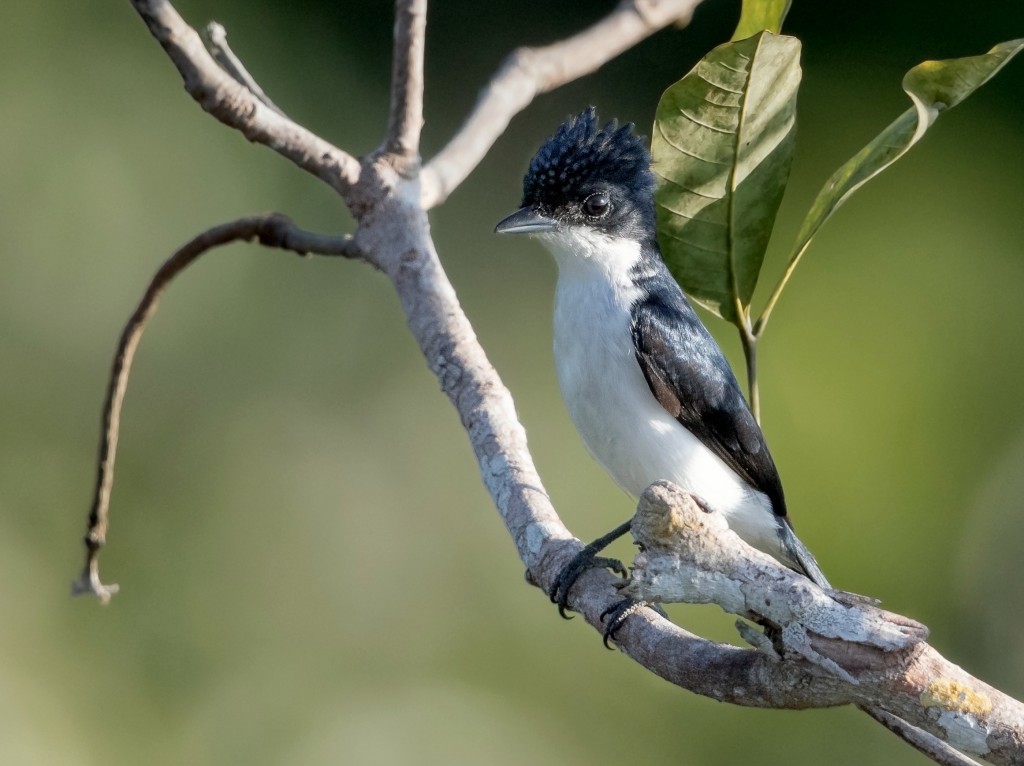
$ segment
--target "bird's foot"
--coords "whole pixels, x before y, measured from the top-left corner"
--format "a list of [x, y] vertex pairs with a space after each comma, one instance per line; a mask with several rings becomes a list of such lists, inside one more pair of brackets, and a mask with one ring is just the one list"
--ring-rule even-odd
[[556, 578], [548, 594], [552, 602], [558, 606], [560, 616], [566, 619], [571, 619], [571, 615], [566, 614], [567, 605], [570, 590], [577, 580], [587, 569], [596, 568], [606, 568], [625, 578], [628, 574], [626, 567], [617, 559], [599, 556], [597, 554], [600, 549], [591, 544], [583, 548], [561, 571]]
[[556, 578], [548, 594], [552, 602], [558, 605], [560, 615], [565, 619], [572, 619], [565, 614], [570, 590], [582, 573], [590, 568], [607, 568], [624, 578], [628, 576], [628, 571], [621, 561], [611, 558], [596, 556], [607, 546], [630, 530], [631, 520], [621, 524], [610, 532], [587, 545], [563, 568]]
[[652, 608], [663, 617], [668, 617], [663, 609], [653, 602], [626, 598], [612, 605], [601, 614], [600, 619], [604, 625], [603, 642], [606, 648], [612, 649], [609, 642], [616, 640], [616, 634], [629, 617], [646, 607]]

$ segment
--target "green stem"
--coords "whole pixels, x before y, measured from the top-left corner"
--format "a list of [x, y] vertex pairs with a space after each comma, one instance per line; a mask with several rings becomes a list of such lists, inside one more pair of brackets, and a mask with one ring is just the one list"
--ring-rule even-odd
[[760, 424], [760, 409], [759, 392], [757, 376], [757, 345], [758, 337], [752, 330], [749, 319], [749, 315], [744, 315], [743, 324], [739, 329], [740, 336], [744, 352], [748, 379], [748, 398], [751, 411], [756, 421]]
[[791, 258], [767, 302], [762, 314], [753, 327], [754, 343], [760, 337], [771, 314], [787, 283], [810, 244], [810, 238], [807, 238], [803, 245]]

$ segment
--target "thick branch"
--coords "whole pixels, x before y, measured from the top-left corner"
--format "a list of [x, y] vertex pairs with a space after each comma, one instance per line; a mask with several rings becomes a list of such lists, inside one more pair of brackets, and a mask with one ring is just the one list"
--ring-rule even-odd
[[418, 170], [419, 141], [423, 120], [424, 65], [426, 12], [427, 0], [396, 0], [390, 110], [385, 146], [386, 152], [394, 156], [399, 163], [402, 174], [408, 176]]
[[[487, 358], [457, 300], [429, 236], [425, 214], [416, 203], [415, 185], [397, 178], [386, 180], [390, 170], [380, 161], [364, 170], [364, 181], [378, 174], [383, 186], [391, 186], [371, 216], [362, 219], [356, 240], [365, 251], [372, 252], [379, 266], [393, 281], [411, 330], [427, 362], [459, 414], [480, 465], [482, 478], [515, 542], [532, 582], [547, 591], [570, 558], [583, 546], [563, 525], [551, 504], [534, 465], [511, 396]], [[765, 655], [700, 639], [648, 610], [628, 622], [620, 632], [618, 642], [625, 651], [650, 670], [683, 687], [718, 700], [759, 707], [818, 707], [848, 703], [835, 680], [824, 675], [808, 677], [806, 665], [775, 662]], [[570, 606], [602, 632], [601, 613], [622, 600], [611, 574], [593, 569], [582, 576], [570, 595]]]
[[623, 0], [611, 14], [587, 29], [565, 40], [539, 48], [519, 48], [510, 54], [479, 97], [472, 113], [448, 145], [425, 166], [422, 176], [422, 200], [426, 210], [441, 204], [480, 162], [514, 116], [527, 107], [535, 97], [593, 72], [625, 51], [671, 23], [686, 24], [700, 0]]
[[319, 178], [344, 196], [348, 193], [359, 177], [360, 166], [356, 159], [269, 107], [220, 68], [205, 48], [197, 32], [187, 25], [168, 0], [132, 0], [132, 4], [160, 43], [183, 78], [185, 88], [204, 110], [226, 125], [239, 130], [248, 140], [267, 146]]
[[161, 265], [122, 332], [112, 365], [102, 412], [100, 444], [97, 465], [97, 474], [85, 543], [87, 551], [85, 565], [79, 579], [72, 584], [72, 594], [92, 593], [105, 602], [119, 589], [117, 585], [103, 585], [98, 570], [98, 552], [105, 542], [108, 525], [108, 510], [113, 481], [121, 411], [133, 359], [147, 321], [155, 313], [159, 299], [176, 275], [209, 250], [236, 241], [258, 240], [260, 244], [305, 255], [311, 254], [360, 258], [361, 254], [350, 238], [317, 234], [299, 229], [284, 215], [270, 214], [243, 218], [211, 228], [192, 239]]
[[[644, 492], [633, 521], [633, 534], [642, 550], [636, 557], [631, 581], [622, 587], [623, 593], [639, 599], [658, 602], [716, 603], [727, 611], [769, 626], [775, 638], [772, 650], [785, 660], [802, 659], [839, 683], [837, 690], [850, 702], [887, 713], [942, 739], [960, 750], [1001, 765], [1024, 761], [1024, 706], [951, 663], [924, 642], [927, 632], [918, 622], [882, 610], [864, 598], [835, 591], [826, 591], [743, 542], [728, 526], [722, 515], [703, 511], [693, 498], [673, 485], [659, 482]], [[870, 713], [889, 725], [884, 714]]]

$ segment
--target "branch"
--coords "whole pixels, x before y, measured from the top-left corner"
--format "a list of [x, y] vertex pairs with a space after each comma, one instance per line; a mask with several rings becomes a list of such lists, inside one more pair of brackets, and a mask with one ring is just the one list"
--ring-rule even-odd
[[[458, 412], [477, 456], [483, 480], [527, 567], [528, 580], [547, 592], [567, 562], [583, 547], [564, 526], [552, 506], [534, 466], [511, 396], [487, 359], [458, 303], [427, 233], [422, 211], [413, 207], [407, 195], [395, 194], [383, 203], [379, 217], [395, 225], [367, 230], [366, 248], [379, 252], [380, 266], [394, 283], [410, 328], [428, 364]], [[626, 654], [652, 672], [681, 687], [710, 698], [743, 706], [798, 709], [867, 703], [859, 687], [801, 656], [784, 662], [771, 655], [707, 641], [671, 623], [650, 609], [642, 610], [620, 628], [615, 641]], [[620, 582], [604, 569], [585, 572], [570, 594], [570, 605], [601, 633], [606, 629], [601, 616], [621, 601]], [[958, 766], [971, 763], [932, 735], [901, 722], [895, 714], [870, 709], [870, 714], [936, 762]], [[893, 616], [886, 637], [898, 647], [913, 648], [922, 629], [916, 623]]]
[[422, 174], [422, 200], [426, 210], [443, 203], [479, 163], [508, 126], [512, 118], [530, 104], [535, 97], [591, 73], [672, 22], [684, 27], [702, 0], [622, 0], [612, 13], [589, 28], [565, 40], [539, 48], [522, 47], [511, 53], [480, 95], [472, 113], [451, 141], [425, 167]]
[[[334, 240], [343, 254], [368, 259], [391, 278], [415, 340], [462, 420], [480, 466], [482, 477], [527, 569], [528, 579], [545, 590], [582, 546], [560, 522], [537, 474], [511, 397], [485, 355], [444, 272], [431, 239], [425, 210], [443, 200], [479, 161], [513, 116], [538, 93], [591, 71], [658, 28], [692, 11], [700, 0], [640, 0], [624, 3], [605, 21], [556, 47], [515, 53], [484, 94], [462, 131], [423, 172], [423, 194], [413, 166], [407, 175], [387, 150], [361, 163], [272, 111], [218, 68], [166, 0], [132, 0], [182, 74], [187, 88], [205, 109], [254, 140], [266, 143], [338, 190], [358, 221], [354, 239]], [[857, 610], [865, 646], [849, 652], [850, 635], [799, 611], [800, 602], [787, 602], [795, 629], [783, 624], [777, 634], [784, 661], [767, 651], [752, 651], [706, 641], [676, 626], [649, 609], [641, 609], [618, 630], [616, 644], [647, 669], [684, 688], [717, 700], [755, 707], [802, 708], [850, 704], [882, 707], [869, 712], [906, 739], [914, 741], [897, 719], [908, 719], [969, 752], [978, 752], [997, 763], [1021, 762], [1022, 744], [1013, 701], [946, 662], [922, 641], [922, 626], [859, 601], [832, 594], [844, 609]], [[421, 118], [422, 56], [413, 50], [395, 53], [392, 135], [402, 153], [415, 144]], [[602, 614], [622, 600], [616, 581], [607, 571], [591, 570], [582, 576], [570, 594], [569, 605], [603, 634]], [[113, 464], [113, 441], [101, 450], [96, 503], [90, 519], [89, 554], [80, 587], [102, 595], [94, 558], [106, 532], [107, 463]], [[160, 290], [155, 279], [124, 334], [112, 375], [118, 381], [126, 374], [142, 323], [151, 314]], [[422, 35], [422, 0], [399, 1], [395, 43], [415, 48]], [[917, 747], [942, 763], [964, 763], [917, 729]], [[110, 386], [105, 426], [114, 433], [124, 387], [120, 383]], [[764, 620], [782, 619], [763, 602]], [[898, 684], [885, 674], [906, 669]]]
[[209, 22], [204, 30], [203, 37], [212, 56], [223, 69], [237, 82], [247, 89], [264, 104], [281, 116], [287, 116], [265, 93], [230, 47], [228, 43], [226, 29], [220, 24], [216, 22]]
[[[531, 582], [547, 592], [564, 566], [584, 545], [565, 528], [552, 505], [534, 465], [512, 398], [488, 359], [458, 301], [429, 236], [425, 214], [411, 195], [397, 191], [381, 200], [372, 222], [360, 229], [359, 241], [365, 250], [374, 253], [380, 267], [394, 284], [410, 329], [426, 361], [459, 414], [478, 461], [484, 483], [512, 537]], [[621, 628], [618, 645], [648, 669], [678, 685], [717, 700], [758, 707], [817, 707], [847, 703], [834, 680], [825, 676], [811, 678], [794, 663], [776, 663], [765, 655], [705, 641], [647, 610]], [[569, 605], [598, 630], [605, 630], [600, 615], [623, 599], [615, 586], [619, 581], [604, 570], [585, 571], [570, 594]], [[383, 161], [368, 165], [364, 177], [389, 172]], [[778, 689], [793, 689], [787, 697], [779, 694]]]
[[155, 313], [159, 299], [175, 276], [209, 250], [233, 242], [257, 239], [264, 246], [278, 248], [304, 255], [342, 256], [352, 258], [363, 257], [350, 238], [322, 235], [298, 229], [286, 216], [276, 214], [246, 217], [214, 227], [200, 234], [177, 251], [159, 268], [122, 332], [110, 373], [101, 421], [101, 433], [96, 480], [86, 536], [86, 562], [79, 579], [72, 584], [72, 595], [91, 593], [105, 603], [118, 591], [118, 585], [104, 585], [100, 580], [98, 568], [98, 552], [105, 542], [108, 525], [108, 510], [113, 481], [121, 411], [133, 359], [147, 321]]
[[396, 0], [390, 109], [385, 148], [401, 165], [400, 171], [403, 176], [410, 177], [419, 169], [419, 144], [423, 118], [424, 60], [425, 48], [426, 0]]
[[[766, 625], [774, 639], [771, 654], [804, 667], [807, 675], [823, 675], [835, 682], [835, 690], [902, 735], [891, 715], [965, 752], [999, 764], [1020, 763], [1024, 753], [1024, 705], [963, 671], [924, 642], [928, 631], [917, 622], [882, 610], [861, 596], [822, 589], [739, 539], [720, 514], [704, 512], [691, 496], [669, 483], [653, 484], [642, 496], [633, 524], [633, 534], [642, 550], [635, 559], [632, 579], [621, 587], [625, 595], [651, 602], [716, 603], [724, 610]], [[802, 703], [807, 690], [781, 687], [776, 690], [785, 698], [792, 692]]]
[[160, 43], [183, 78], [185, 89], [207, 112], [226, 125], [238, 130], [250, 141], [267, 146], [322, 180], [345, 197], [359, 177], [360, 165], [356, 159], [264, 104], [254, 93], [237, 82], [223, 70], [206, 50], [198, 33], [187, 25], [168, 0], [132, 0], [132, 4], [146, 23], [151, 33]]
[[879, 708], [860, 706], [861, 710], [930, 759], [944, 766], [977, 766], [977, 761], [967, 757], [940, 739], [926, 732]]

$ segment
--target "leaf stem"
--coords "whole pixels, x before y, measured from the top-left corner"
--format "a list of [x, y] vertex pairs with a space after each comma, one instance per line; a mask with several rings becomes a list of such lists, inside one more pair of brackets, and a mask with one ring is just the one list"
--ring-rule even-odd
[[737, 324], [745, 357], [748, 383], [748, 398], [751, 411], [756, 421], [760, 424], [760, 406], [757, 373], [757, 344], [759, 337], [753, 330], [750, 323], [749, 314], [745, 312], [742, 319], [742, 324]]
[[766, 304], [758, 320], [754, 324], [752, 333], [755, 343], [761, 336], [772, 312], [783, 291], [810, 243], [809, 236], [796, 253], [792, 256]]

